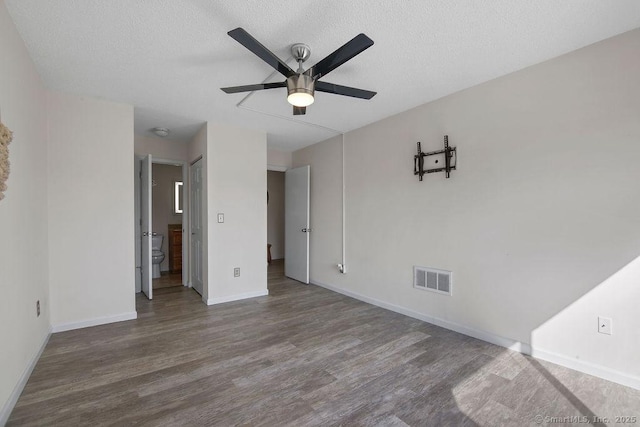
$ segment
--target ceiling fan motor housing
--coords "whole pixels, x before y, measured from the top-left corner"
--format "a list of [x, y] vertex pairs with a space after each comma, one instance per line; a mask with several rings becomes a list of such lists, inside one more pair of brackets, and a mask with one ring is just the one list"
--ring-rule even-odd
[[314, 79], [310, 76], [303, 74], [297, 74], [287, 78], [287, 85], [288, 95], [295, 93], [307, 93], [312, 96], [314, 95], [315, 87], [314, 83]]

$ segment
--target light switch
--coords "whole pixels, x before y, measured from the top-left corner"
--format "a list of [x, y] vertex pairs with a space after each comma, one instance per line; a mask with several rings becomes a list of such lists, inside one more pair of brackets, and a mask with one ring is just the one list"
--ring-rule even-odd
[[224, 223], [224, 213], [218, 213], [217, 215], [217, 219], [218, 223]]

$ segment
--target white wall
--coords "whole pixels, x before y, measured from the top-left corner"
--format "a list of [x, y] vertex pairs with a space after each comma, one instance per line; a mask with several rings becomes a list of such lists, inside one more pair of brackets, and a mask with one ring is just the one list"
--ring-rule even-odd
[[136, 134], [134, 137], [134, 148], [135, 154], [143, 156], [149, 154], [154, 158], [169, 160], [184, 161], [188, 160], [188, 144], [174, 141], [158, 137], [150, 137]]
[[285, 173], [276, 171], [267, 171], [267, 189], [269, 193], [269, 199], [267, 209], [267, 242], [272, 245], [271, 250], [272, 259], [280, 259], [284, 258], [284, 235], [285, 231], [284, 222], [285, 203], [284, 192], [284, 183]]
[[285, 171], [290, 168], [293, 163], [293, 153], [286, 151], [282, 151], [269, 148], [267, 151], [267, 169], [277, 171]]
[[50, 92], [47, 99], [48, 115], [48, 179], [49, 275], [51, 290], [51, 320], [55, 330], [99, 322], [105, 322], [135, 317], [134, 279], [134, 222], [133, 115], [133, 108], [127, 105], [112, 103], [89, 98]]
[[284, 171], [292, 167], [292, 153], [274, 149], [267, 149], [267, 167], [269, 170], [280, 171]]
[[[267, 238], [266, 169], [266, 133], [259, 132], [209, 123], [207, 127], [207, 162], [208, 232], [208, 303], [213, 304], [230, 300], [267, 294], [267, 274], [266, 251]], [[217, 213], [225, 213], [225, 223], [217, 223]], [[236, 267], [241, 268], [241, 276], [235, 278], [232, 271]]]
[[[0, 101], [0, 120], [13, 131], [13, 140], [9, 147], [9, 156], [11, 168], [4, 200], [0, 200], [0, 314], [0, 341], [2, 345], [0, 352], [0, 426], [4, 423], [26, 380], [31, 366], [48, 336], [50, 325], [47, 226], [47, 197], [46, 94], [43, 84], [7, 11], [4, 2], [0, 2]], [[41, 317], [36, 317], [36, 300], [41, 302]]]
[[[610, 276], [580, 299], [545, 322], [532, 332], [533, 355], [551, 361], [580, 369], [583, 363], [590, 363], [591, 373], [640, 389], [638, 347], [638, 301], [640, 301], [640, 290], [638, 286], [640, 275], [640, 256]], [[597, 320], [599, 316], [613, 319], [613, 335], [596, 334]]]
[[[294, 166], [312, 164], [312, 281], [320, 282], [415, 313], [490, 336], [523, 343], [526, 350], [534, 334], [533, 351], [561, 363], [640, 387], [640, 352], [638, 304], [640, 272], [635, 264], [616, 274], [640, 255], [640, 195], [637, 184], [640, 180], [640, 79], [640, 29], [441, 99], [346, 134], [345, 151], [347, 275], [340, 275], [334, 266], [341, 259], [339, 240], [340, 182], [331, 176], [339, 170], [341, 159], [335, 139], [294, 153]], [[422, 183], [412, 174], [416, 141], [422, 142], [424, 152], [441, 148], [444, 133], [459, 150], [459, 167], [447, 181], [442, 174], [429, 174]], [[412, 265], [442, 268], [454, 271], [453, 297], [412, 289]], [[613, 318], [614, 334], [608, 337], [597, 333], [597, 315]]]

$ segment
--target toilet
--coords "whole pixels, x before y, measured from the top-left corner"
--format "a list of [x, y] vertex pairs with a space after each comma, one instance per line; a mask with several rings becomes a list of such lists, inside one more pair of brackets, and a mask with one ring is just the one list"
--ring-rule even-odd
[[164, 235], [160, 234], [154, 234], [152, 237], [152, 278], [160, 278], [161, 274], [160, 265], [164, 259], [166, 255], [161, 251], [162, 247]]

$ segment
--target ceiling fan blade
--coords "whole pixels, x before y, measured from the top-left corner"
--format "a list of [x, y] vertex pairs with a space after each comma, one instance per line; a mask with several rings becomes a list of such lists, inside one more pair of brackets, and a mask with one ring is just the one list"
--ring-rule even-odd
[[229, 87], [221, 88], [221, 90], [228, 94], [253, 91], [268, 89], [278, 88], [282, 87], [286, 87], [286, 82], [277, 82], [275, 83], [266, 83], [249, 85]]
[[293, 106], [293, 115], [305, 115], [306, 113], [306, 107], [299, 107]]
[[228, 32], [229, 37], [230, 36], [256, 55], [276, 70], [286, 77], [289, 77], [296, 74], [288, 65], [265, 47], [242, 28], [239, 27]]
[[315, 90], [321, 92], [331, 93], [340, 95], [347, 96], [364, 99], [370, 99], [378, 93], [376, 92], [370, 91], [351, 87], [343, 86], [321, 81], [317, 81], [315, 85]]
[[368, 37], [365, 34], [361, 33], [313, 66], [304, 73], [311, 76], [317, 80], [362, 52], [374, 44], [374, 42]]

